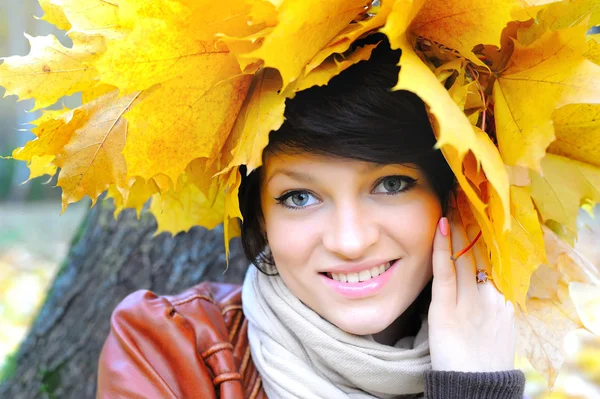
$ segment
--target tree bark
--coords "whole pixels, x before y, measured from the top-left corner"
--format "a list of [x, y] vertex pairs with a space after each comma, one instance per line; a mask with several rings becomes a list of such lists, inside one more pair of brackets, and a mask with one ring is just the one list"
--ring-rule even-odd
[[160, 295], [174, 294], [202, 281], [224, 281], [241, 283], [248, 263], [245, 258], [238, 239], [232, 240], [229, 267], [224, 275], [226, 265], [222, 227], [211, 231], [197, 227], [175, 236], [165, 233], [152, 237], [156, 229], [156, 221], [150, 213], [144, 213], [139, 221], [134, 210], [124, 210], [116, 222], [114, 219], [112, 202], [101, 201], [90, 211], [72, 242], [70, 251], [54, 281], [44, 304], [33, 326], [13, 361], [13, 365], [0, 388], [0, 398], [22, 399], [43, 398], [95, 398], [98, 355], [110, 329], [109, 322], [112, 311], [125, 296], [139, 289], [148, 289]]

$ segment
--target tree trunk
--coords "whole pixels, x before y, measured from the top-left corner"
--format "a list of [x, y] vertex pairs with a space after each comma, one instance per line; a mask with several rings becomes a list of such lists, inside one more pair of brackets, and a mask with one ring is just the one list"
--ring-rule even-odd
[[174, 237], [167, 233], [152, 237], [157, 225], [152, 215], [144, 212], [138, 221], [133, 210], [124, 210], [117, 221], [114, 220], [112, 202], [101, 201], [90, 211], [73, 241], [70, 251], [57, 276], [36, 321], [13, 361], [7, 377], [0, 387], [0, 398], [23, 399], [42, 398], [79, 399], [95, 397], [98, 356], [109, 331], [109, 319], [114, 308], [124, 297], [138, 289], [148, 289], [158, 294], [174, 294], [202, 281], [224, 281], [241, 283], [248, 263], [245, 258], [238, 238], [232, 241], [229, 270], [223, 275], [226, 266], [222, 227], [211, 231], [198, 227]]

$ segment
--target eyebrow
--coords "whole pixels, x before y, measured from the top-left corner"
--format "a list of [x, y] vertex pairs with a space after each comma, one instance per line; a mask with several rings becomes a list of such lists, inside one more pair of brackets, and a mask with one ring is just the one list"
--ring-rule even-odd
[[[278, 169], [272, 174], [266, 182], [265, 185], [267, 185], [276, 175], [281, 174], [292, 178], [300, 181], [309, 182], [314, 182], [315, 180], [314, 176], [309, 174], [295, 171], [286, 169]], [[371, 172], [377, 169], [380, 169], [388, 165], [386, 164], [367, 164], [362, 168], [361, 172], [366, 173]]]
[[272, 174], [266, 182], [265, 185], [266, 185], [276, 176], [280, 174], [283, 175], [287, 176], [300, 181], [309, 182], [314, 182], [315, 179], [312, 175], [300, 172], [284, 169], [278, 169]]

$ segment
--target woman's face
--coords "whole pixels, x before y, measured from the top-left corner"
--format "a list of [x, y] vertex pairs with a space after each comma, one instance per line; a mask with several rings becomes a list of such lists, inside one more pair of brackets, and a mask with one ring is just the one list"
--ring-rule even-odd
[[347, 332], [358, 335], [374, 334], [384, 330], [409, 307], [432, 277], [432, 245], [437, 223], [442, 214], [440, 202], [425, 174], [418, 168], [397, 164], [378, 165], [366, 162], [305, 154], [292, 155], [278, 154], [266, 157], [263, 169], [261, 200], [267, 238], [279, 274], [292, 293], [322, 317]]

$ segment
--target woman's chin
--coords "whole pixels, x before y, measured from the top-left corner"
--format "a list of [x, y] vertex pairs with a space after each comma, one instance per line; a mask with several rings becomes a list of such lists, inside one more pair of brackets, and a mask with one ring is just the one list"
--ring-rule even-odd
[[344, 316], [337, 318], [332, 323], [345, 332], [356, 335], [369, 335], [376, 334], [384, 330], [396, 319], [390, 315], [374, 314], [376, 315], [363, 315], [362, 317], [354, 315], [344, 317]]

